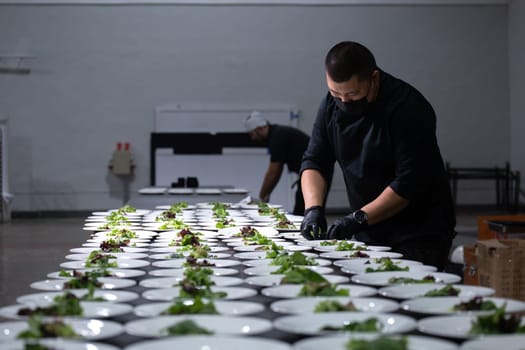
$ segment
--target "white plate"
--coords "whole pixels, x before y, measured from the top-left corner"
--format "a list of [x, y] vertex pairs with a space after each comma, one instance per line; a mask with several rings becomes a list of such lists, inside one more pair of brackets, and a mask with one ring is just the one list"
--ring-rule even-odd
[[[164, 253], [169, 254], [176, 253], [180, 253], [179, 250], [183, 247], [181, 246], [168, 246], [166, 243], [166, 246], [162, 247], [152, 248], [151, 247], [150, 252], [155, 254]], [[222, 246], [217, 246], [217, 243], [205, 243], [210, 249], [209, 253], [213, 252], [217, 252], [226, 251], [230, 248]], [[162, 242], [156, 241], [156, 243], [160, 243]]]
[[[404, 310], [417, 313], [432, 315], [457, 314], [473, 314], [475, 315], [492, 313], [494, 311], [454, 311], [453, 307], [459, 303], [468, 301], [472, 298], [465, 298], [454, 296], [447, 297], [425, 297], [408, 300], [401, 304], [401, 308]], [[506, 313], [516, 313], [525, 311], [525, 302], [506, 298], [484, 297], [483, 300], [488, 301], [492, 301], [498, 308], [505, 304], [506, 304]]]
[[[149, 274], [150, 275], [158, 277], [180, 277], [184, 275], [184, 270], [186, 269], [180, 268], [175, 268], [173, 269], [159, 269], [150, 271]], [[240, 273], [237, 269], [227, 268], [223, 268], [209, 267], [213, 272], [213, 276], [222, 276], [235, 275]]]
[[[317, 251], [322, 252], [332, 252], [339, 251], [343, 252], [352, 253], [358, 250], [359, 249], [356, 249], [336, 250], [337, 246], [338, 245], [334, 245], [330, 246], [321, 246], [313, 248]], [[387, 246], [367, 245], [366, 246], [366, 251], [379, 251], [381, 252], [386, 251], [390, 251], [391, 247]]]
[[[50, 338], [48, 339], [39, 339], [38, 342], [39, 344], [47, 346], [51, 349], [60, 350], [118, 350], [118, 348], [111, 345], [95, 342], [85, 342], [77, 340], [69, 340], [62, 338]], [[2, 343], [2, 350], [25, 350], [25, 342], [20, 340], [16, 341]]]
[[[170, 260], [155, 261], [151, 265], [155, 267], [166, 268], [181, 268], [186, 261], [186, 259], [172, 259]], [[210, 267], [229, 267], [241, 265], [240, 261], [235, 260], [223, 259], [198, 259], [199, 262], [205, 260], [209, 263], [215, 265]]]
[[274, 322], [274, 328], [283, 331], [295, 334], [308, 335], [317, 335], [341, 333], [342, 332], [326, 331], [320, 329], [324, 326], [342, 326], [350, 322], [356, 322], [363, 321], [370, 318], [377, 318], [383, 326], [377, 333], [388, 334], [392, 334], [408, 332], [416, 328], [416, 322], [413, 318], [406, 316], [390, 313], [345, 312], [332, 312], [330, 313], [306, 314], [278, 317]]
[[[381, 258], [385, 257], [396, 258], [401, 258], [402, 254], [401, 253], [386, 251], [373, 251], [368, 250], [364, 251], [358, 251], [366, 255], [370, 258]], [[356, 252], [350, 251], [333, 251], [331, 252], [321, 253], [319, 257], [334, 259], [352, 259], [356, 257], [351, 256]], [[358, 259], [362, 257], [357, 257]]]
[[[116, 259], [121, 260], [125, 260], [134, 259], [134, 260], [146, 258], [148, 257], [148, 254], [142, 253], [102, 253], [105, 255], [110, 255], [115, 257]], [[69, 254], [64, 257], [69, 260], [77, 260], [84, 261], [88, 258], [90, 254]]]
[[[220, 229], [218, 230], [217, 234], [224, 237], [235, 237], [235, 235], [239, 233], [242, 228], [242, 226], [238, 226], [236, 227], [232, 227]], [[257, 230], [260, 234], [265, 236], [268, 237], [277, 237], [279, 233], [278, 232], [278, 231], [272, 228], [268, 227], [254, 226], [249, 226]]]
[[[264, 275], [271, 275], [275, 271], [279, 270], [282, 266], [266, 265], [248, 268], [243, 271], [247, 275], [255, 276]], [[333, 272], [333, 268], [318, 266], [301, 266], [316, 272], [320, 274], [329, 274]]]
[[[255, 286], [264, 287], [277, 286], [281, 284], [281, 281], [284, 275], [279, 275], [265, 275], [259, 276], [249, 277], [245, 279], [245, 283]], [[349, 281], [347, 277], [335, 275], [322, 275], [326, 280], [332, 284], [345, 283]], [[302, 284], [299, 285], [302, 286]]]
[[[332, 240], [307, 240], [301, 236], [301, 238], [297, 239], [296, 242], [301, 245], [309, 246], [314, 248], [321, 247], [326, 247], [322, 245], [326, 242], [335, 242]], [[347, 240], [347, 243], [353, 243], [355, 247], [356, 246], [362, 246], [366, 245], [365, 243], [360, 241], [354, 240]], [[336, 245], [334, 245], [329, 247], [335, 247]]]
[[385, 286], [390, 285], [389, 279], [395, 277], [404, 277], [408, 278], [421, 279], [426, 276], [430, 275], [435, 277], [437, 283], [456, 283], [460, 281], [461, 277], [453, 274], [436, 272], [413, 272], [393, 271], [388, 272], [381, 272], [362, 274], [352, 276], [351, 280], [356, 283], [377, 286]]
[[[144, 260], [124, 259], [111, 259], [108, 261], [118, 263], [116, 268], [125, 269], [130, 268], [132, 269], [145, 267], [150, 265], [150, 262]], [[77, 261], [70, 261], [59, 264], [61, 268], [68, 269], [79, 269], [86, 268], [85, 261], [75, 260]]]
[[[464, 316], [455, 315], [451, 316], [435, 316], [422, 319], [418, 322], [418, 330], [423, 333], [435, 336], [448, 337], [453, 338], [464, 339], [477, 337], [480, 335], [475, 335], [469, 334], [472, 324], [477, 318], [477, 316]], [[525, 325], [525, 318], [522, 318], [521, 325]]]
[[[82, 301], [80, 302], [83, 312], [81, 316], [67, 316], [74, 318], [105, 318], [118, 316], [129, 313], [133, 310], [133, 307], [127, 304], [106, 302]], [[28, 305], [17, 304], [0, 308], [0, 316], [11, 319], [26, 319], [28, 316], [19, 316], [18, 311], [23, 308], [27, 308]]]
[[[170, 288], [153, 289], [146, 291], [142, 294], [142, 297], [147, 300], [154, 301], [170, 301], [180, 296], [180, 287], [174, 287]], [[231, 287], [218, 287], [212, 286], [211, 289], [214, 292], [226, 292], [227, 294], [225, 298], [222, 298], [222, 300], [231, 300], [247, 298], [257, 295], [257, 291], [251, 288]]]
[[[366, 269], [368, 268], [377, 269], [382, 267], [382, 264], [374, 263], [370, 263], [372, 264], [366, 265], [342, 266], [341, 269], [342, 272], [350, 274], [360, 274], [375, 273], [379, 272], [367, 272]], [[438, 269], [436, 267], [428, 265], [423, 265], [398, 263], [400, 264], [395, 264], [401, 268], [409, 267], [408, 268], [407, 272], [434, 272]]]
[[166, 194], [164, 193], [168, 190], [167, 189], [166, 187], [147, 187], [138, 190], [138, 193], [144, 195], [151, 195]]
[[[77, 248], [74, 248], [70, 249], [71, 254], [72, 253], [79, 254], [88, 254], [95, 250], [99, 250], [101, 248], [99, 247], [81, 247]], [[149, 250], [147, 248], [133, 247], [126, 246], [122, 246], [121, 249], [122, 249], [124, 253], [141, 253], [146, 252]], [[109, 252], [108, 252], [108, 254], [113, 254]], [[118, 252], [121, 253], [123, 252]]]
[[[379, 294], [386, 297], [398, 299], [410, 299], [424, 296], [424, 294], [432, 290], [444, 288], [444, 284], [407, 284], [405, 285], [394, 285], [382, 288], [379, 290]], [[471, 298], [475, 296], [488, 296], [493, 295], [495, 291], [492, 289], [487, 287], [455, 284], [452, 286], [460, 290], [459, 296], [462, 298]]]
[[[149, 258], [155, 260], [166, 260], [181, 259], [177, 257], [172, 257], [172, 253], [159, 253], [150, 255], [149, 254]], [[210, 256], [210, 259], [222, 259], [231, 257], [231, 253], [224, 253], [208, 252], [208, 256]], [[192, 251], [186, 251], [181, 253], [184, 256], [189, 256], [191, 252]]]
[[249, 337], [222, 336], [219, 335], [215, 336], [195, 336], [173, 337], [157, 340], [153, 340], [136, 343], [125, 348], [125, 350], [166, 350], [173, 349], [196, 350], [243, 350], [247, 349], [254, 350], [291, 350], [290, 346], [284, 342], [263, 338]]
[[463, 343], [460, 350], [492, 350], [496, 349], [515, 350], [523, 350], [525, 347], [525, 334], [513, 334], [509, 335], [488, 335], [478, 339], [473, 340], [469, 340]]
[[[253, 260], [266, 259], [266, 251], [256, 251], [254, 252], [246, 252], [238, 253], [234, 254], [234, 257], [245, 260]], [[317, 257], [318, 255], [314, 253], [304, 252], [301, 253], [305, 255], [305, 256], [310, 257]]]
[[[368, 267], [376, 261], [375, 259], [367, 258], [351, 258], [353, 259], [348, 259], [334, 260], [333, 264], [340, 267], [344, 267], [349, 269], [354, 268]], [[392, 262], [402, 265], [422, 265], [422, 263], [418, 261], [405, 259], [391, 258]]]
[[367, 312], [371, 312], [375, 313], [380, 312], [391, 312], [397, 310], [400, 305], [396, 302], [380, 298], [374, 298], [336, 297], [299, 297], [301, 298], [279, 300], [272, 303], [270, 307], [274, 312], [290, 314], [304, 314], [315, 313], [315, 307], [322, 301], [330, 300], [333, 301], [337, 301], [344, 305], [351, 301], [358, 311]]
[[[149, 240], [135, 240], [137, 239], [130, 241], [129, 246], [129, 247], [146, 248], [150, 246]], [[81, 247], [87, 247], [93, 249], [99, 249], [101, 240], [97, 238], [93, 239], [88, 239], [85, 244], [84, 242]]]
[[[112, 321], [93, 319], [85, 319], [63, 318], [64, 322], [72, 327], [77, 334], [79, 334], [82, 339], [89, 340], [99, 340], [109, 338], [117, 335], [123, 332], [123, 326], [118, 323]], [[27, 321], [14, 321], [12, 322], [0, 322], [0, 343], [10, 340], [15, 340], [16, 336], [21, 332], [29, 329]]]
[[[49, 306], [53, 301], [54, 297], [64, 294], [61, 292], [46, 292], [44, 293], [34, 293], [20, 296], [16, 300], [18, 303], [30, 306]], [[98, 298], [102, 298], [109, 302], [113, 302], [124, 303], [138, 299], [139, 295], [133, 292], [116, 290], [109, 290], [95, 289], [94, 293], [94, 297]], [[77, 289], [75, 290], [69, 290], [69, 292], [79, 297], [86, 295], [89, 291], [86, 289]]]
[[[264, 310], [264, 305], [261, 303], [238, 301], [214, 300], [214, 304], [218, 313], [222, 315], [233, 316], [237, 316], [258, 313]], [[135, 308], [134, 313], [140, 317], [151, 317], [160, 316], [161, 313], [169, 308], [174, 303], [170, 302], [160, 302], [156, 303], [152, 303], [140, 305]]]
[[[130, 278], [139, 277], [145, 275], [145, 271], [134, 269], [124, 269], [108, 268], [107, 270], [113, 275], [110, 277], [121, 278]], [[71, 276], [60, 276], [60, 271], [56, 271], [48, 274], [47, 277], [54, 279], [71, 279]], [[87, 271], [92, 271], [97, 269], [94, 268], [89, 268], [85, 269], [78, 269], [74, 271], [83, 273]], [[64, 271], [72, 273], [74, 270], [66, 270]]]
[[[243, 265], [250, 267], [269, 266], [279, 266], [277, 265], [270, 265], [273, 261], [273, 259], [268, 259], [262, 258], [264, 259], [259, 259], [249, 260], [243, 261]], [[316, 266], [328, 266], [332, 264], [332, 261], [327, 259], [321, 259], [315, 258], [315, 262], [316, 261], [318, 265], [313, 265]], [[302, 253], [308, 257], [315, 257], [315, 255], [311, 255], [308, 253]]]
[[[154, 209], [159, 210], [167, 210], [171, 208], [171, 205], [158, 205], [154, 207], [156, 208]], [[185, 208], [183, 208], [183, 212], [192, 210], [196, 209], [196, 205], [188, 204], [189, 205]]]
[[166, 328], [181, 321], [190, 320], [194, 321], [197, 325], [211, 331], [215, 334], [238, 335], [252, 335], [262, 333], [271, 329], [273, 324], [269, 321], [261, 318], [238, 316], [206, 315], [175, 315], [171, 316], [161, 316], [137, 320], [126, 323], [125, 328], [126, 333], [136, 336], [147, 337], [155, 337], [168, 336]]
[[[345, 345], [352, 339], [358, 339], [371, 340], [380, 336], [379, 334], [353, 333], [350, 334], [308, 338], [297, 342], [294, 345], [294, 350], [301, 350], [340, 349], [345, 349]], [[439, 339], [428, 337], [413, 335], [406, 335], [408, 342], [408, 350], [454, 350], [458, 349], [457, 345], [451, 342]], [[401, 336], [391, 336], [396, 339]]]
[[[131, 287], [137, 284], [135, 281], [130, 279], [126, 279], [106, 277], [102, 277], [97, 279], [102, 283], [101, 289], [119, 289]], [[58, 279], [54, 280], [44, 280], [31, 283], [30, 287], [34, 289], [40, 290], [51, 291], [57, 291], [64, 290], [64, 284], [69, 280], [65, 279]]]
[[[269, 297], [280, 298], [297, 298], [300, 291], [303, 285], [281, 285], [273, 287], [266, 288], [261, 290], [261, 294]], [[349, 296], [356, 297], [360, 297], [371, 296], [377, 294], [377, 290], [371, 287], [345, 284], [341, 284], [343, 285], [338, 285], [338, 289], [345, 289], [349, 290]]]
[[[182, 277], [165, 277], [153, 278], [145, 279], [139, 282], [139, 285], [146, 288], [170, 288], [178, 285], [178, 283], [185, 277], [181, 276]], [[243, 279], [236, 277], [211, 276], [210, 278], [216, 286], [231, 286], [238, 285], [243, 283]]]

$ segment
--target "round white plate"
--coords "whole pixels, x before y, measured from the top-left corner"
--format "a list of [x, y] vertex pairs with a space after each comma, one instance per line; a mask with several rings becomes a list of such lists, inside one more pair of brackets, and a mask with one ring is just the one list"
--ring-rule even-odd
[[155, 337], [168, 336], [166, 328], [181, 321], [190, 320], [194, 321], [198, 326], [211, 331], [215, 334], [240, 335], [252, 335], [262, 333], [271, 329], [272, 325], [270, 321], [260, 318], [240, 316], [204, 315], [176, 315], [172, 316], [161, 316], [137, 320], [126, 323], [125, 328], [126, 333], [136, 336], [149, 337]]
[[[156, 254], [153, 254], [149, 256], [150, 259], [157, 260], [166, 260], [181, 259], [176, 257], [172, 257], [172, 253], [160, 253]], [[222, 259], [231, 257], [231, 253], [221, 253], [209, 252], [208, 255], [211, 259]], [[189, 256], [191, 252], [187, 251], [182, 253], [182, 255], [187, 256]]]
[[377, 286], [384, 286], [391, 285], [388, 279], [395, 277], [404, 277], [408, 278], [421, 279], [426, 276], [431, 275], [436, 279], [436, 283], [456, 283], [460, 281], [461, 277], [453, 274], [436, 272], [424, 272], [426, 271], [418, 272], [391, 271], [389, 272], [381, 272], [361, 274], [356, 275], [352, 276], [351, 280], [356, 283]]
[[[144, 267], [150, 265], [150, 262], [144, 260], [124, 259], [110, 259], [110, 262], [117, 262], [117, 268], [125, 269], [130, 268], [132, 269]], [[68, 269], [79, 269], [86, 268], [85, 261], [74, 260], [76, 261], [70, 261], [59, 264], [61, 268]]]
[[[245, 283], [252, 285], [261, 287], [265, 287], [276, 286], [281, 285], [281, 281], [284, 275], [278, 274], [280, 275], [265, 275], [259, 276], [249, 277], [245, 279]], [[332, 284], [346, 283], [350, 280], [347, 277], [335, 275], [322, 275], [328, 282]], [[302, 286], [302, 284], [299, 285]]]
[[[371, 273], [377, 273], [375, 272], [366, 272], [366, 269], [370, 268], [375, 269], [381, 268], [383, 264], [370, 261], [370, 259], [363, 259], [371, 262], [368, 264], [362, 261], [346, 260], [338, 260], [334, 261], [334, 265], [341, 267], [342, 272], [354, 275], [356, 274]], [[434, 272], [437, 270], [434, 266], [427, 265], [423, 265], [420, 263], [412, 264], [414, 263], [406, 263], [400, 259], [398, 260], [394, 259], [393, 261], [395, 265], [401, 268], [409, 267], [407, 271], [412, 272], [417, 272], [421, 271]]]
[[[148, 254], [142, 253], [102, 253], [105, 255], [110, 255], [115, 257], [115, 259], [122, 260], [126, 260], [133, 259], [137, 260], [138, 259], [148, 258]], [[64, 257], [68, 260], [83, 261], [87, 260], [90, 254], [69, 254]]]
[[[159, 269], [150, 271], [148, 275], [159, 277], [180, 277], [184, 275], [185, 268], [175, 268], [171, 269]], [[209, 267], [213, 272], [213, 276], [222, 276], [235, 275], [240, 273], [237, 269], [229, 268], [225, 268]]]
[[[273, 287], [265, 288], [261, 290], [261, 294], [269, 297], [280, 298], [297, 298], [300, 291], [303, 285], [280, 285]], [[354, 285], [347, 284], [339, 285], [337, 289], [345, 289], [349, 290], [349, 296], [356, 297], [362, 297], [375, 295], [378, 291], [376, 289], [371, 287]]]
[[[216, 309], [219, 314], [229, 316], [237, 316], [258, 313], [264, 310], [264, 305], [260, 303], [239, 301], [213, 300]], [[156, 303], [152, 303], [139, 305], [134, 310], [135, 314], [140, 317], [151, 317], [160, 316], [161, 313], [169, 308], [174, 303], [170, 302], [160, 302]]]
[[[179, 277], [165, 277], [153, 278], [145, 279], [139, 282], [139, 285], [146, 288], [169, 288], [177, 286], [184, 277], [183, 276]], [[211, 276], [210, 278], [216, 286], [231, 286], [238, 285], [243, 283], [243, 279], [236, 277]]]
[[[47, 346], [51, 349], [60, 350], [118, 350], [118, 348], [111, 345], [95, 342], [85, 342], [77, 340], [69, 340], [61, 338], [50, 338], [48, 339], [39, 339], [38, 342], [39, 344]], [[25, 350], [25, 342], [20, 340], [10, 342], [2, 343], [2, 350]]]
[[348, 251], [336, 251], [321, 253], [320, 257], [324, 258], [337, 259], [342, 259], [365, 258], [381, 258], [385, 257], [396, 258], [401, 258], [402, 254], [401, 253], [386, 251], [373, 251], [368, 250], [364, 251], [356, 251], [368, 256], [356, 257], [352, 255], [356, 252]]
[[[335, 250], [337, 249], [337, 245], [333, 245], [329, 246], [321, 246], [313, 248], [317, 251], [322, 252], [333, 252], [338, 251], [345, 252], [345, 251], [349, 253], [355, 252], [357, 247], [354, 246], [354, 249], [339, 250]], [[377, 251], [382, 252], [391, 250], [391, 247], [387, 246], [367, 245], [366, 246], [366, 251]]]
[[[245, 260], [257, 260], [261, 259], [262, 260], [266, 259], [266, 251], [256, 251], [254, 252], [246, 252], [238, 253], [234, 254], [234, 257]], [[302, 252], [302, 254], [308, 257], [317, 257], [318, 255], [314, 253], [304, 252]]]
[[[81, 247], [85, 247], [93, 249], [100, 249], [100, 242], [102, 242], [98, 239], [94, 240], [90, 239], [81, 245], [83, 246]], [[146, 248], [150, 246], [149, 241], [145, 240], [138, 241], [136, 240], [134, 241], [129, 243], [129, 247]]]
[[390, 313], [345, 312], [333, 312], [331, 313], [305, 314], [279, 317], [274, 322], [274, 328], [283, 331], [295, 334], [310, 335], [316, 335], [340, 333], [341, 332], [328, 331], [320, 330], [325, 326], [342, 326], [350, 322], [360, 322], [370, 318], [377, 318], [383, 327], [376, 333], [391, 334], [408, 332], [416, 328], [416, 322], [413, 318], [406, 316]]
[[[334, 250], [337, 244], [336, 244], [329, 246], [325, 246], [321, 245], [326, 243], [324, 242], [331, 242], [329, 243], [338, 242], [337, 240], [306, 240], [306, 239], [302, 237], [298, 239], [297, 238], [296, 242], [301, 245], [309, 246], [314, 248], [321, 247], [334, 247]], [[355, 246], [362, 246], [367, 245], [363, 242], [354, 240], [347, 240], [347, 243], [351, 243]]]
[[[145, 271], [134, 269], [124, 269], [108, 268], [107, 270], [113, 275], [110, 277], [121, 278], [133, 278], [145, 275]], [[73, 276], [60, 276], [60, 271], [56, 271], [48, 274], [47, 277], [54, 279], [71, 279]], [[75, 271], [83, 273], [87, 271], [92, 271], [97, 269], [94, 268], [89, 268], [85, 269], [78, 269]], [[72, 274], [73, 270], [66, 270], [66, 272], [71, 272]]]
[[[370, 258], [353, 258], [351, 259], [346, 259], [336, 260], [332, 263], [339, 267], [344, 267], [349, 269], [352, 268], [359, 268], [362, 266], [368, 267], [372, 264], [376, 264], [376, 259]], [[422, 265], [422, 263], [418, 261], [404, 259], [392, 258], [391, 260], [395, 263], [401, 266], [405, 265]]]
[[[171, 247], [167, 247], [153, 248], [150, 250], [151, 254], [155, 254], [164, 253], [165, 255], [175, 253], [180, 253], [179, 251], [181, 248], [181, 246], [173, 246]], [[206, 243], [209, 247], [210, 248], [209, 252], [223, 252], [228, 250], [230, 248], [226, 247], [222, 247], [211, 244]]]
[[[273, 261], [273, 259], [254, 259], [252, 260], [248, 260], [242, 261], [243, 265], [250, 267], [269, 266], [279, 266], [277, 265], [270, 265]], [[332, 260], [325, 259], [315, 258], [315, 262], [316, 261], [318, 265], [313, 265], [316, 266], [328, 266], [332, 264]], [[306, 253], [302, 253], [305, 255], [309, 257], [310, 257], [311, 256]]]
[[125, 350], [166, 350], [173, 349], [196, 350], [243, 350], [247, 349], [254, 350], [291, 350], [291, 347], [286, 343], [270, 339], [253, 337], [242, 337], [215, 335], [213, 336], [195, 336], [173, 337], [157, 340], [153, 340], [136, 343], [125, 348]]
[[[18, 303], [30, 306], [48, 306], [53, 302], [53, 298], [64, 293], [62, 292], [46, 292], [44, 293], [34, 293], [20, 296], [16, 300]], [[138, 299], [139, 295], [133, 292], [116, 290], [109, 290], [95, 289], [94, 294], [94, 298], [102, 298], [109, 302], [113, 302], [124, 303]], [[77, 289], [75, 290], [69, 290], [69, 292], [79, 297], [86, 295], [89, 291], [86, 289]]]
[[[301, 350], [338, 349], [346, 349], [345, 345], [352, 339], [360, 339], [371, 340], [380, 336], [379, 334], [353, 333], [342, 335], [335, 335], [309, 338], [299, 341], [294, 344], [294, 350]], [[457, 345], [451, 342], [439, 339], [428, 337], [413, 335], [407, 335], [406, 337], [408, 341], [408, 350], [454, 350], [458, 349]], [[392, 336], [392, 338], [397, 339], [402, 336]]]
[[[106, 302], [80, 301], [83, 312], [81, 316], [67, 316], [74, 318], [106, 318], [118, 316], [131, 312], [133, 308], [127, 304]], [[0, 316], [10, 319], [26, 319], [28, 316], [19, 316], [18, 311], [23, 308], [27, 308], [27, 305], [19, 304], [8, 306], [0, 308]]]
[[[152, 266], [162, 268], [181, 268], [186, 261], [186, 259], [173, 259], [169, 260], [156, 261], [152, 263]], [[211, 267], [230, 267], [240, 265], [240, 261], [227, 259], [198, 259], [200, 262], [204, 260], [211, 264], [214, 264], [214, 266], [208, 266]]]
[[[440, 284], [408, 284], [404, 285], [394, 285], [382, 288], [379, 290], [379, 294], [386, 297], [398, 299], [411, 299], [424, 296], [424, 294], [430, 291], [443, 288], [446, 285]], [[494, 294], [494, 290], [488, 287], [454, 284], [453, 287], [460, 290], [459, 296], [462, 298], [471, 298], [475, 296], [489, 296]]]
[[[475, 315], [492, 313], [494, 311], [454, 311], [453, 307], [459, 303], [468, 301], [472, 298], [465, 298], [454, 296], [448, 297], [423, 297], [404, 301], [401, 305], [402, 310], [423, 314], [432, 315], [457, 314], [473, 314]], [[516, 313], [525, 311], [525, 302], [506, 298], [484, 297], [483, 300], [488, 301], [492, 301], [498, 308], [505, 304], [506, 304], [506, 313]]]
[[[62, 318], [66, 324], [70, 325], [81, 338], [87, 340], [99, 340], [109, 338], [117, 335], [123, 333], [123, 326], [118, 323], [112, 321], [93, 319]], [[20, 332], [28, 330], [29, 327], [27, 321], [15, 321], [11, 322], [0, 322], [0, 343], [10, 340], [15, 340], [16, 337]]]
[[[240, 233], [242, 226], [235, 226], [237, 227], [232, 227], [220, 229], [217, 232], [218, 235], [225, 237], [236, 237], [236, 235]], [[257, 230], [260, 234], [265, 236], [268, 237], [275, 237], [279, 235], [278, 231], [270, 227], [254, 226], [249, 226]]]
[[[159, 205], [154, 207], [156, 208], [154, 209], [161, 210], [167, 210], [171, 208], [171, 205]], [[183, 208], [183, 212], [196, 209], [196, 205], [188, 204], [186, 208]]]
[[[180, 296], [180, 287], [174, 287], [168, 288], [154, 289], [146, 291], [142, 294], [142, 297], [147, 300], [154, 301], [170, 301]], [[251, 288], [237, 287], [218, 287], [212, 286], [211, 289], [214, 292], [226, 292], [227, 294], [225, 298], [221, 298], [224, 300], [231, 300], [247, 298], [257, 295], [257, 291]]]
[[[78, 248], [74, 248], [70, 249], [71, 254], [72, 253], [79, 254], [90, 254], [92, 251], [101, 249], [98, 247], [80, 247]], [[146, 252], [149, 250], [147, 248], [135, 247], [124, 246], [120, 248], [124, 251], [118, 253], [141, 253]], [[111, 252], [107, 252], [108, 254], [112, 254]]]
[[[247, 275], [253, 276], [266, 275], [271, 275], [275, 271], [279, 270], [282, 266], [266, 265], [248, 268], [243, 271]], [[329, 274], [333, 272], [332, 268], [320, 266], [301, 266], [316, 272], [320, 274]]]
[[[119, 289], [131, 287], [136, 285], [136, 281], [130, 279], [126, 279], [105, 277], [97, 278], [102, 284], [101, 289]], [[69, 280], [65, 279], [57, 279], [55, 280], [44, 280], [31, 283], [30, 287], [34, 289], [48, 291], [57, 291], [64, 290], [64, 284]]]
[[[435, 336], [448, 337], [453, 338], [464, 339], [477, 337], [480, 335], [473, 335], [469, 333], [472, 326], [472, 322], [476, 320], [478, 316], [470, 316], [454, 315], [452, 316], [435, 316], [422, 319], [418, 322], [418, 330], [423, 333]], [[521, 326], [525, 325], [525, 318], [522, 318]]]
[[473, 340], [469, 340], [463, 343], [460, 350], [492, 350], [496, 349], [515, 350], [523, 350], [525, 342], [525, 334], [513, 334], [509, 335], [486, 335], [481, 338]]
[[289, 314], [304, 314], [315, 313], [315, 307], [322, 301], [330, 300], [333, 301], [337, 301], [344, 305], [350, 302], [360, 311], [365, 312], [370, 312], [374, 313], [381, 312], [391, 312], [397, 310], [400, 305], [396, 302], [380, 298], [370, 298], [365, 297], [361, 298], [349, 297], [299, 297], [301, 298], [279, 300], [272, 303], [269, 307], [275, 312]]

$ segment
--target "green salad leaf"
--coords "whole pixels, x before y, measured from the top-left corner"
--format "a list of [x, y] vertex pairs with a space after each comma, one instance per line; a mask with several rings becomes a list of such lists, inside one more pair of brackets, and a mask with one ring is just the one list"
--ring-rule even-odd
[[185, 320], [176, 323], [165, 330], [168, 335], [175, 336], [187, 335], [198, 334], [209, 335], [214, 334], [214, 332], [199, 326], [192, 320]]
[[352, 339], [348, 341], [345, 345], [345, 350], [408, 350], [408, 339], [405, 337], [398, 338], [394, 338], [383, 336], [377, 338], [372, 340], [356, 339]]
[[445, 285], [447, 286], [438, 289], [434, 289], [430, 290], [423, 295], [423, 296], [428, 297], [449, 296], [457, 296], [461, 292], [460, 289], [454, 287], [450, 284]]
[[315, 306], [314, 311], [315, 313], [330, 312], [334, 312], [355, 311], [359, 311], [350, 300], [347, 304], [341, 304], [339, 301], [335, 300], [324, 300], [322, 301], [321, 301]]
[[347, 323], [341, 326], [335, 326], [329, 325], [321, 327], [321, 330], [326, 331], [340, 331], [363, 332], [379, 332], [383, 327], [379, 319], [374, 317], [361, 321], [355, 321]]
[[203, 298], [197, 297], [192, 300], [178, 300], [173, 304], [166, 310], [161, 313], [163, 315], [193, 314], [218, 314], [215, 305], [213, 301], [203, 301]]
[[28, 320], [29, 329], [21, 332], [17, 335], [17, 339], [32, 339], [56, 337], [69, 338], [78, 338], [79, 336], [70, 325], [61, 320], [45, 321], [42, 320], [42, 316], [38, 315], [30, 316]]

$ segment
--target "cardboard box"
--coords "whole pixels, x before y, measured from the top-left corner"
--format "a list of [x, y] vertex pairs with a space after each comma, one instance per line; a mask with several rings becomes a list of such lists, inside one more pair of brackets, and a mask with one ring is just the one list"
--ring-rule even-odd
[[494, 288], [496, 296], [525, 300], [525, 240], [519, 239], [507, 240], [503, 240], [491, 239], [493, 240], [477, 241], [477, 256], [479, 284], [486, 287]]

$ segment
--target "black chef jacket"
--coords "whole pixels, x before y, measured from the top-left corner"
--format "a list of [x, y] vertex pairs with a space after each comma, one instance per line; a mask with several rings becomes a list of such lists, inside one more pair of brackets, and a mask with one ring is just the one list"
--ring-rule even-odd
[[335, 161], [341, 166], [351, 210], [357, 210], [376, 199], [388, 185], [399, 195], [409, 200], [410, 204], [400, 213], [384, 221], [368, 227], [365, 232], [358, 233], [355, 238], [370, 244], [394, 245], [413, 238], [426, 235], [449, 235], [453, 233], [455, 225], [455, 214], [448, 181], [436, 137], [436, 118], [432, 106], [416, 89], [405, 82], [380, 70], [379, 90], [376, 100], [369, 104], [364, 115], [352, 118], [340, 110], [336, 105], [333, 97], [328, 93], [322, 102], [314, 125], [311, 139], [302, 161], [301, 170], [316, 169], [326, 177]]
[[292, 127], [283, 125], [271, 124], [269, 128], [268, 139], [268, 145], [271, 162], [278, 162], [286, 164], [290, 172], [299, 173], [302, 156], [308, 145], [309, 141], [309, 136], [300, 130]]

